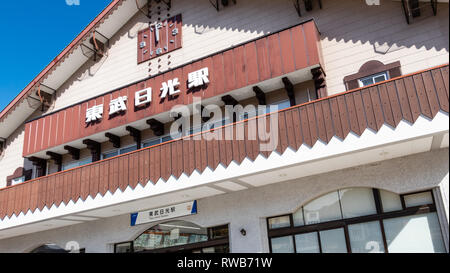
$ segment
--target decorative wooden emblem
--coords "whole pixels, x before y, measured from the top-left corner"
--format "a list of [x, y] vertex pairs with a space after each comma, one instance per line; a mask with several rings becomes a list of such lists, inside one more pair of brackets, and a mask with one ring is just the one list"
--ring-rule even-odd
[[149, 28], [143, 30], [138, 33], [138, 63], [140, 63], [159, 57], [182, 47], [182, 17], [181, 14], [170, 18], [163, 21], [151, 24]]

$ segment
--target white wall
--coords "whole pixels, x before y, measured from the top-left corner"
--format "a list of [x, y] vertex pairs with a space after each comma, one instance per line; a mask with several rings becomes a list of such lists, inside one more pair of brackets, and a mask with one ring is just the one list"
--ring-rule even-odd
[[[268, 186], [203, 199], [198, 202], [198, 215], [181, 218], [206, 227], [230, 223], [231, 252], [268, 252], [268, 244], [266, 224], [265, 218], [285, 214], [292, 213], [307, 202], [324, 194], [338, 189], [350, 187], [371, 187], [383, 189], [399, 193], [405, 193], [435, 188], [444, 183], [448, 183], [449, 175], [448, 162], [449, 149], [443, 149], [434, 151], [353, 168], [276, 184]], [[114, 243], [132, 240], [148, 228], [155, 224], [151, 224], [130, 228], [130, 215], [123, 215], [68, 227], [9, 239], [0, 241], [0, 252], [26, 252], [46, 243], [54, 243], [64, 247], [68, 241], [76, 241], [89, 252], [112, 252]], [[247, 229], [247, 236], [243, 237], [239, 232], [241, 228]]]

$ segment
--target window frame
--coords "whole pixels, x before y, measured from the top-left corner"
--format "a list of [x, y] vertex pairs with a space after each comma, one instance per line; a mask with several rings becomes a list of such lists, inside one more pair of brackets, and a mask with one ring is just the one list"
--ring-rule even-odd
[[[229, 224], [217, 225], [219, 226], [206, 227], [207, 231], [208, 241], [201, 242], [182, 245], [163, 248], [151, 250], [138, 251], [136, 252], [134, 248], [134, 241], [144, 233], [142, 233], [133, 240], [131, 241], [127, 241], [114, 244], [114, 253], [117, 253], [117, 246], [124, 244], [131, 244], [131, 253], [166, 253], [184, 251], [190, 251], [199, 250], [203, 253], [204, 248], [224, 246], [227, 245], [230, 250], [230, 224]], [[211, 239], [212, 230], [216, 228], [221, 228], [226, 226], [228, 229], [228, 233], [226, 237], [222, 238], [215, 239]], [[143, 232], [145, 233], [148, 229]]]
[[[290, 214], [285, 214], [266, 218], [266, 225], [268, 236], [268, 240], [270, 253], [273, 253], [272, 248], [272, 239], [281, 237], [292, 236], [294, 245], [294, 254], [297, 251], [295, 239], [295, 235], [317, 232], [320, 251], [320, 253], [323, 253], [321, 244], [320, 231], [331, 230], [331, 229], [344, 228], [347, 250], [348, 253], [352, 253], [348, 228], [349, 225], [359, 224], [371, 222], [378, 222], [380, 225], [380, 229], [382, 236], [385, 253], [389, 253], [383, 221], [388, 219], [397, 218], [408, 216], [419, 215], [431, 213], [437, 213], [435, 198], [431, 189], [422, 191], [404, 194], [400, 194], [400, 198], [402, 205], [402, 209], [400, 210], [388, 212], [383, 212], [380, 191], [379, 189], [372, 189], [374, 196], [376, 210], [376, 214], [343, 219], [336, 220], [314, 224], [306, 225], [295, 227], [293, 219], [294, 212]], [[433, 204], [422, 205], [406, 208], [404, 198], [406, 196], [425, 192], [430, 192], [433, 198]], [[287, 216], [288, 215], [290, 216], [290, 227], [274, 229], [270, 229], [269, 220], [275, 218]], [[303, 206], [299, 208], [300, 210]]]
[[[382, 82], [390, 79], [388, 71], [387, 70], [385, 71], [379, 72], [375, 74], [374, 74], [364, 77], [358, 79], [358, 83], [360, 88], [367, 86], [375, 84], [375, 78], [379, 77], [380, 76], [384, 76], [384, 80], [380, 82]], [[374, 82], [368, 85], [364, 85], [363, 83], [363, 80], [368, 80], [366, 79], [370, 79]]]

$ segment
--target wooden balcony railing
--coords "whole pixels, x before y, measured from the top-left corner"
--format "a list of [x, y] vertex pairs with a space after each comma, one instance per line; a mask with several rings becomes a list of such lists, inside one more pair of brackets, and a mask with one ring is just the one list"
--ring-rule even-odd
[[[260, 155], [267, 157], [273, 152], [261, 151], [258, 140], [248, 140], [254, 126], [261, 126], [262, 117], [256, 117], [256, 122], [242, 121], [243, 127], [233, 126], [232, 135], [244, 127], [245, 140], [204, 140], [180, 139], [147, 148], [66, 171], [53, 174], [0, 190], [0, 219], [39, 209], [66, 204], [71, 200], [75, 202], [80, 198], [84, 200], [90, 195], [93, 199], [99, 194], [103, 195], [108, 191], [114, 193], [119, 189], [123, 191], [128, 187], [134, 188], [139, 184], [156, 183], [161, 179], [167, 180], [170, 176], [178, 177], [183, 173], [190, 175], [195, 170], [202, 172], [208, 167], [214, 170], [220, 164], [227, 166], [233, 161], [241, 163], [246, 157], [253, 160]], [[354, 90], [289, 108], [278, 112], [279, 123], [278, 128], [279, 141], [276, 151], [281, 154], [289, 147], [296, 150], [303, 144], [313, 146], [319, 139], [327, 144], [334, 136], [344, 139], [351, 132], [360, 135], [368, 128], [378, 131], [384, 123], [394, 128], [403, 120], [414, 123], [421, 114], [431, 119], [440, 111], [449, 112], [449, 64], [393, 79], [374, 85]], [[224, 136], [227, 132], [225, 126], [214, 130], [216, 134]]]

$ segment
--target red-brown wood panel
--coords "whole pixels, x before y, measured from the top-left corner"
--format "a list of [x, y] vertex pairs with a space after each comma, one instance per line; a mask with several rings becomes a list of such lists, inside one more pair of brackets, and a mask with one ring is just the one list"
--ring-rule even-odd
[[310, 147], [313, 145], [310, 130], [308, 120], [309, 120], [308, 115], [308, 113], [306, 107], [300, 107], [299, 109], [300, 113], [300, 117], [301, 125], [303, 136], [304, 143]]
[[296, 135], [300, 132], [296, 132], [296, 129], [294, 124], [293, 115], [294, 109], [293, 109], [285, 112], [285, 116], [287, 131], [288, 142], [288, 146], [292, 148], [295, 151], [297, 151], [299, 147], [298, 145], [297, 138], [298, 136]]
[[[349, 130], [356, 134], [361, 135], [360, 131], [356, 109], [353, 95], [352, 93], [344, 95], [345, 104], [347, 107], [347, 112], [349, 123]], [[344, 132], [342, 124], [340, 118], [340, 114], [339, 107], [337, 99], [332, 98], [334, 99], [330, 99], [331, 111], [332, 111], [333, 119], [335, 126], [336, 134], [339, 138], [344, 139]], [[347, 131], [347, 123], [345, 123], [344, 126]]]
[[365, 89], [361, 91], [364, 107], [367, 120], [368, 128], [369, 128], [375, 131], [378, 131], [377, 124], [375, 117], [375, 115], [373, 109], [371, 97], [369, 89]]
[[351, 130], [350, 123], [350, 117], [349, 117], [346, 103], [345, 98], [344, 96], [338, 96], [337, 98], [337, 102], [340, 115], [340, 118], [343, 136], [344, 140], [347, 137]]
[[420, 115], [421, 113], [419, 102], [412, 77], [407, 77], [403, 79], [404, 87], [405, 87], [408, 98], [412, 116], [412, 122], [415, 122]]
[[449, 97], [449, 67], [448, 65], [446, 66], [441, 68], [440, 70], [442, 74], [443, 79], [447, 94], [447, 97]]
[[436, 92], [436, 90], [430, 71], [429, 71], [422, 73], [422, 76], [426, 94], [430, 105], [430, 108], [432, 116], [434, 118], [439, 111], [440, 109], [440, 106]]
[[415, 119], [413, 118], [410, 106], [409, 95], [406, 90], [403, 78], [395, 81], [395, 85], [397, 92], [401, 109], [402, 114], [402, 118], [411, 123], [413, 123]]
[[413, 79], [417, 94], [421, 111], [422, 114], [429, 118], [432, 118], [432, 115], [429, 102], [428, 101], [423, 81], [422, 75], [418, 74], [413, 76]]
[[171, 149], [170, 144], [163, 144], [161, 147], [161, 178], [165, 180], [166, 181], [168, 180], [171, 174]]
[[278, 113], [278, 133], [279, 145], [278, 145], [276, 150], [281, 154], [283, 154], [287, 148], [288, 147], [288, 143], [287, 130], [286, 123], [285, 112], [283, 111]]
[[182, 150], [183, 162], [183, 166], [182, 173], [184, 173], [189, 176], [190, 174], [190, 170], [189, 166], [190, 164], [191, 156], [189, 152], [189, 143], [192, 142], [188, 139], [186, 138], [181, 141], [183, 148], [182, 146], [183, 152]]
[[314, 108], [315, 114], [317, 121], [318, 135], [319, 139], [323, 141], [325, 143], [327, 143], [327, 135], [325, 126], [324, 117], [322, 112], [322, 108], [320, 104], [321, 103], [314, 103]]
[[174, 176], [176, 178], [178, 178], [180, 174], [178, 172], [178, 165], [182, 162], [179, 162], [177, 144], [177, 142], [173, 142], [168, 145], [169, 146], [170, 155], [170, 159], [169, 159], [171, 162], [170, 174]]
[[138, 183], [142, 183], [144, 180], [145, 173], [144, 175], [145, 169], [145, 155], [147, 151], [146, 150], [140, 151], [142, 152], [137, 153], [138, 162], [137, 163], [138, 174], [137, 181]]
[[46, 197], [45, 204], [49, 210], [51, 208], [55, 201], [55, 189], [56, 191], [55, 182], [55, 176], [50, 176], [47, 181], [47, 192]]
[[210, 72], [210, 77], [212, 82], [214, 82], [214, 95], [218, 95], [224, 93], [225, 89], [225, 82], [226, 78], [224, 70], [223, 59], [223, 54], [217, 54], [212, 57], [213, 65], [213, 71]]
[[21, 212], [22, 200], [24, 196], [23, 192], [24, 190], [24, 189], [23, 185], [19, 185], [15, 187], [16, 189], [15, 199], [14, 210], [13, 210], [15, 215], [18, 216], [20, 213]]
[[176, 144], [177, 153], [176, 155], [178, 159], [178, 161], [177, 172], [176, 170], [177, 177], [180, 177], [183, 172], [183, 142], [182, 140], [178, 140]]
[[[157, 146], [159, 147], [154, 148], [155, 158], [155, 167], [154, 178], [153, 183], [157, 183], [158, 181], [161, 177], [161, 171], [162, 173], [161, 166], [161, 146]], [[153, 172], [153, 169], [152, 170]]]
[[225, 76], [225, 85], [226, 91], [230, 91], [236, 89], [237, 86], [236, 82], [236, 76], [234, 60], [235, 58], [233, 52], [233, 50], [228, 50], [223, 53], [224, 70]]
[[313, 146], [314, 146], [318, 139], [318, 134], [317, 121], [313, 104], [308, 104], [306, 107], [308, 113], [310, 133], [311, 135], [311, 141]]
[[5, 190], [0, 190], [0, 220], [1, 220], [5, 217], [7, 205], [7, 196], [8, 192]]
[[283, 70], [285, 74], [295, 71], [295, 66], [294, 53], [292, 41], [291, 30], [289, 29], [283, 31], [279, 33], [280, 41], [281, 55], [283, 66]]
[[16, 195], [17, 187], [16, 187], [9, 189], [8, 202], [7, 215], [10, 219], [13, 214], [14, 212], [15, 199]]
[[298, 108], [293, 108], [292, 111], [292, 116], [294, 127], [295, 134], [295, 138], [297, 145], [297, 150], [300, 148], [304, 141], [303, 136], [302, 128], [301, 126], [300, 113]]
[[38, 194], [38, 208], [41, 212], [45, 206], [46, 202], [47, 188], [48, 178], [44, 177], [45, 178], [40, 179], [38, 185], [39, 183]]
[[123, 193], [128, 186], [129, 181], [128, 183], [129, 175], [128, 177], [129, 167], [129, 160], [127, 155], [123, 156], [121, 156], [119, 162], [119, 188]]
[[[30, 132], [32, 124], [33, 123], [26, 123], [25, 126], [25, 133], [23, 145], [23, 149], [22, 156], [24, 156], [28, 154], [29, 152], [29, 140], [31, 136]], [[0, 216], [1, 218], [1, 213]]]
[[381, 103], [382, 108], [384, 115], [385, 122], [392, 127], [396, 126], [394, 121], [393, 112], [391, 106], [389, 97], [387, 91], [386, 85], [382, 85], [378, 87], [379, 91], [379, 96]]
[[384, 123], [385, 122], [382, 108], [378, 91], [378, 88], [379, 87], [376, 86], [369, 88], [369, 91], [371, 98], [372, 105], [376, 123], [376, 130], [378, 131]]
[[303, 28], [301, 25], [291, 29], [292, 36], [294, 48], [295, 64], [297, 70], [307, 67], [308, 62], [307, 51], [305, 44], [305, 38], [303, 30]]
[[54, 176], [55, 194], [54, 203], [58, 208], [59, 206], [63, 200], [63, 186], [64, 182], [63, 175], [59, 174]]
[[44, 119], [39, 119], [38, 121], [37, 119], [37, 124], [36, 137], [35, 152], [40, 151], [42, 148], [43, 139], [43, 135]]
[[359, 135], [361, 135], [367, 128], [367, 120], [364, 108], [363, 100], [362, 99], [362, 95], [360, 91], [353, 93], [353, 97], [355, 104], [356, 111], [358, 119], [358, 123], [360, 131]]
[[90, 166], [86, 166], [81, 168], [81, 181], [80, 196], [83, 201], [89, 196], [89, 180], [91, 168]]
[[110, 166], [110, 171], [109, 180], [108, 185], [109, 183], [108, 189], [112, 195], [113, 194], [117, 191], [117, 190], [119, 187], [119, 166], [120, 160], [118, 159], [114, 159], [116, 160], [111, 160], [109, 164]]
[[186, 169], [187, 170], [189, 175], [193, 173], [196, 168], [196, 164], [195, 147], [195, 141], [191, 138], [189, 141], [188, 145], [189, 151], [189, 163]]
[[31, 122], [29, 134], [30, 134], [29, 138], [28, 147], [28, 154], [30, 154], [34, 153], [35, 149], [36, 136], [37, 126], [37, 121], [32, 121], [34, 122]]
[[33, 182], [35, 183], [30, 183], [32, 184], [32, 188], [30, 198], [30, 204], [29, 208], [33, 214], [35, 210], [36, 210], [38, 206], [39, 192], [39, 183]]
[[283, 74], [283, 66], [281, 58], [281, 51], [280, 46], [279, 35], [277, 34], [273, 34], [267, 38], [268, 42], [269, 66], [270, 65], [271, 76], [272, 78], [280, 76]]
[[94, 199], [99, 192], [99, 187], [100, 171], [99, 164], [94, 164], [96, 165], [92, 165], [91, 170], [90, 176], [89, 191], [90, 196]]
[[449, 112], [449, 99], [447, 95], [444, 83], [440, 70], [436, 69], [431, 71], [432, 77], [434, 81], [435, 86], [437, 95], [441, 109], [446, 112]]
[[330, 100], [326, 100], [319, 103], [322, 105], [322, 109], [323, 113], [325, 126], [327, 137], [326, 141], [327, 143], [332, 139], [335, 134], [333, 126], [333, 122], [331, 112], [329, 101]]
[[208, 165], [208, 156], [207, 143], [206, 139], [202, 134], [201, 147], [201, 162], [200, 169], [202, 173], [207, 167]]
[[[65, 113], [64, 111], [60, 111], [57, 115], [58, 115], [57, 122], [57, 132], [55, 136], [56, 141], [57, 145], [59, 145], [63, 144], [64, 130]], [[85, 121], [85, 119], [82, 120]], [[86, 112], [81, 112], [84, 113]], [[85, 127], [80, 127], [83, 128]]]
[[150, 166], [150, 150], [148, 149], [147, 148], [144, 152], [144, 175], [143, 179], [141, 183], [141, 185], [145, 187], [148, 183], [150, 179], [150, 171], [151, 173]]
[[207, 166], [213, 170], [215, 170], [214, 165], [214, 157], [213, 153], [214, 151], [212, 133], [210, 132], [206, 132], [204, 135], [206, 141], [207, 157]]
[[73, 170], [72, 182], [71, 199], [73, 202], [77, 202], [78, 200], [81, 196], [81, 175], [82, 169], [80, 168]]
[[239, 46], [241, 47], [238, 47], [233, 50], [234, 56], [234, 60], [236, 77], [236, 87], [239, 88], [246, 86], [247, 86], [247, 72], [246, 65], [245, 50], [244, 46]]
[[100, 164], [100, 178], [99, 189], [99, 193], [103, 196], [105, 195], [109, 188], [109, 184], [110, 172], [112, 173], [112, 168], [110, 168], [110, 163], [112, 162], [110, 159], [109, 161], [105, 161]]
[[318, 64], [320, 63], [319, 56], [319, 44], [317, 43], [321, 42], [316, 38], [317, 34], [317, 29], [315, 25], [314, 21], [311, 21], [307, 23], [302, 25], [305, 34], [307, 47], [308, 57], [309, 61], [308, 65], [313, 65]]
[[268, 52], [267, 42], [267, 38], [263, 38], [256, 41], [257, 55], [258, 62], [259, 80], [262, 81], [269, 79], [271, 76], [270, 66]]
[[31, 190], [32, 186], [30, 183], [27, 183], [23, 184], [23, 190], [21, 204], [20, 211], [24, 213], [25, 214], [27, 213], [30, 206]]
[[49, 138], [49, 147], [53, 147], [56, 146], [57, 140], [56, 142], [57, 135], [58, 115], [56, 114], [52, 115], [51, 116], [51, 125], [50, 132], [51, 134]]
[[245, 51], [246, 62], [247, 78], [247, 84], [250, 85], [254, 84], [258, 82], [259, 82], [258, 60], [257, 53], [256, 44], [254, 41], [244, 45]]
[[402, 119], [403, 117], [400, 104], [397, 93], [395, 82], [391, 81], [386, 84], [386, 90], [389, 100], [392, 112], [394, 123], [394, 127], [396, 127]]
[[62, 201], [65, 205], [66, 204], [70, 201], [71, 193], [70, 194], [71, 187], [69, 179], [70, 179], [69, 176], [73, 173], [71, 172], [67, 172], [61, 174], [63, 181]]
[[[63, 138], [63, 143], [67, 143], [67, 142], [71, 141], [72, 130], [73, 126], [72, 122], [73, 118], [72, 119], [73, 113], [73, 108], [69, 108], [65, 110], [64, 109], [65, 115], [64, 123]], [[91, 107], [90, 105], [89, 108]]]
[[51, 135], [51, 116], [47, 116], [44, 118], [43, 139], [43, 144], [42, 149], [46, 149], [49, 147]]

